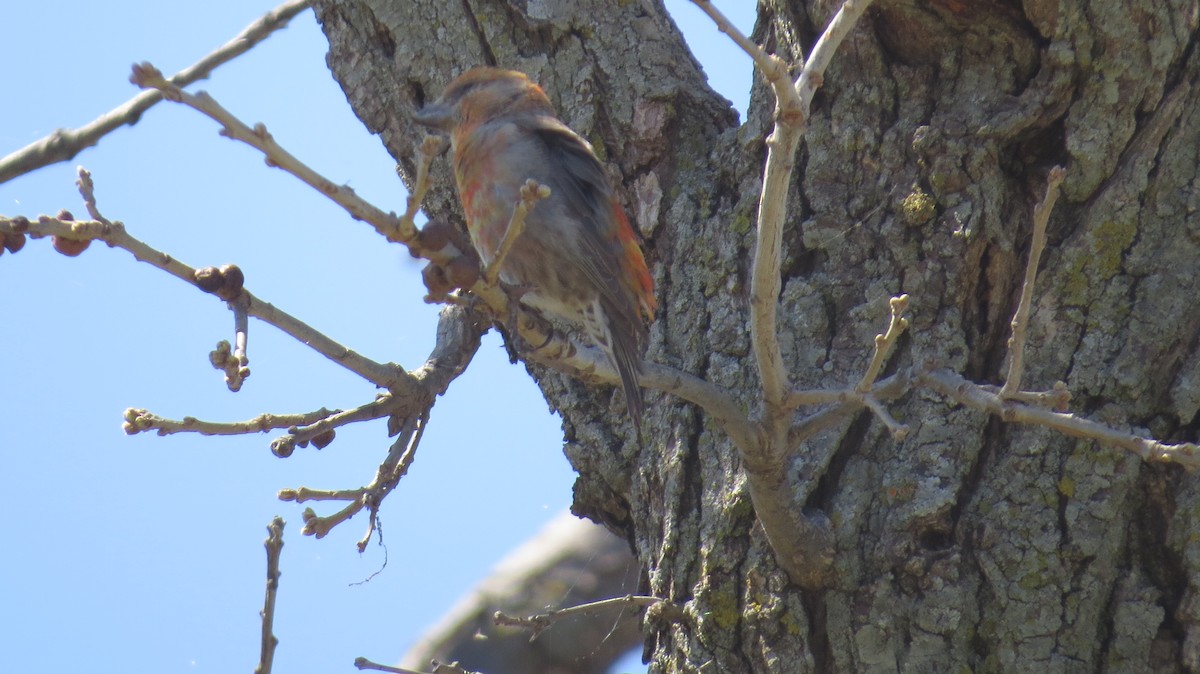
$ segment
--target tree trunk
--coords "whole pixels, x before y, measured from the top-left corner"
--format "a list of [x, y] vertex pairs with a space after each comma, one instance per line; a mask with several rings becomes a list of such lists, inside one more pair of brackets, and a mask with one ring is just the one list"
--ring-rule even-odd
[[[841, 47], [814, 102], [810, 131], [800, 154], [785, 247], [780, 339], [795, 385], [841, 387], [860, 377], [894, 294], [910, 293], [912, 326], [890, 368], [933, 360], [979, 382], [999, 382], [1030, 231], [1029, 213], [1055, 163], [1068, 169], [1035, 297], [1025, 380], [1032, 389], [1067, 381], [1076, 413], [1172, 441], [1195, 440], [1200, 422], [1200, 104], [1196, 1], [879, 1]], [[1181, 469], [1144, 463], [1130, 454], [957, 408], [919, 389], [890, 408], [913, 432], [898, 443], [868, 413], [800, 448], [787, 475], [797, 507], [825, 511], [837, 535], [836, 580], [827, 589], [804, 591], [788, 584], [756, 522], [736, 452], [717, 426], [693, 405], [650, 391], [644, 448], [635, 442], [616, 390], [531, 367], [551, 403], [563, 413], [567, 455], [578, 471], [574, 510], [625, 534], [635, 545], [648, 592], [684, 605], [682, 620], [651, 611], [644, 624], [653, 672], [1127, 672], [1200, 670], [1200, 489]], [[644, 235], [661, 305], [647, 356], [734, 390], [750, 411], [757, 405], [757, 380], [748, 340], [748, 280], [756, 205], [774, 101], [759, 77], [745, 125], [711, 89], [658, 0], [549, 2], [489, 0], [328, 1], [315, 3], [331, 45], [329, 63], [360, 117], [409, 171], [420, 134], [408, 116], [469, 65], [495, 64], [527, 72], [546, 89], [566, 122], [591, 141], [621, 187], [627, 210]], [[809, 50], [837, 4], [763, 0], [755, 38], [793, 62]], [[461, 218], [443, 161], [426, 210], [434, 217]]]

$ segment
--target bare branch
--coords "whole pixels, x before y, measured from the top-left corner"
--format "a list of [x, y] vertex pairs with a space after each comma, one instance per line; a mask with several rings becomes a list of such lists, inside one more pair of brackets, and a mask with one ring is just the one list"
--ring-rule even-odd
[[[825, 516], [819, 512], [804, 513], [797, 507], [791, 487], [785, 478], [785, 463], [793, 450], [806, 439], [839, 423], [864, 406], [871, 410], [885, 425], [897, 440], [902, 440], [909, 431], [908, 427], [896, 421], [880, 402], [901, 395], [908, 389], [908, 376], [894, 376], [876, 384], [876, 379], [907, 322], [903, 315], [908, 303], [906, 295], [890, 300], [891, 313], [887, 332], [876, 337], [873, 357], [858, 385], [841, 391], [793, 391], [788, 393], [776, 417], [769, 406], [763, 422], [768, 439], [764, 445], [743, 453], [750, 491], [758, 518], [772, 546], [792, 581], [804, 587], [818, 587], [828, 582], [834, 553], [832, 528]], [[783, 412], [789, 413], [805, 401], [836, 402], [834, 406], [788, 426], [780, 424]]]
[[863, 404], [873, 412], [888, 429], [895, 441], [899, 442], [904, 440], [910, 432], [910, 428], [905, 424], [898, 422], [883, 405], [879, 399], [870, 395], [866, 395], [863, 399]]
[[[135, 124], [144, 112], [162, 99], [162, 95], [155, 90], [142, 93], [80, 128], [69, 130], [62, 129], [0, 159], [0, 184], [37, 169], [57, 162], [68, 161], [85, 148], [95, 145], [104, 136], [121, 126]], [[287, 25], [290, 20], [310, 5], [309, 0], [294, 0], [279, 6], [248, 26], [237, 36], [196, 63], [171, 77], [170, 81], [175, 85], [184, 86], [208, 77], [215, 68], [248, 51], [275, 31]]]
[[248, 332], [249, 326], [247, 308], [240, 304], [232, 304], [231, 308], [234, 314], [235, 330], [235, 340], [232, 358], [238, 365], [238, 375], [236, 379], [228, 381], [229, 389], [235, 391], [240, 388], [241, 382], [249, 373], [248, 368], [249, 361], [247, 352], [248, 344]]
[[207, 422], [189, 416], [177, 421], [155, 415], [144, 409], [129, 408], [124, 411], [124, 431], [129, 435], [155, 430], [159, 436], [185, 432], [193, 432], [208, 436], [221, 435], [241, 435], [267, 432], [271, 430], [312, 424], [325, 419], [339, 412], [338, 410], [331, 411], [324, 408], [308, 413], [278, 415], [266, 413], [245, 421], [237, 422]]
[[761, 46], [751, 40], [737, 29], [728, 18], [707, 0], [692, 0], [694, 4], [712, 19], [719, 31], [725, 34], [752, 59], [755, 65], [772, 86], [778, 99], [796, 96], [789, 77], [787, 64], [775, 55], [767, 53]]
[[816, 91], [823, 83], [824, 74], [839, 46], [848, 35], [864, 12], [872, 4], [872, 0], [846, 0], [824, 31], [805, 63], [804, 69], [796, 81], [795, 88], [806, 123], [811, 101]]
[[869, 397], [881, 402], [895, 399], [907, 393], [911, 389], [912, 375], [908, 370], [877, 382], [869, 394], [860, 394], [851, 389], [845, 389], [839, 393], [842, 397], [837, 405], [814, 413], [794, 423], [789, 431], [788, 442], [788, 451], [792, 452], [804, 441], [830, 428], [867, 405], [866, 399]]
[[[155, 249], [129, 234], [122, 222], [80, 221], [42, 216], [34, 223], [23, 217], [11, 218], [0, 216], [0, 234], [28, 233], [33, 239], [52, 236], [74, 241], [102, 240], [111, 247], [120, 248], [129, 252], [139, 261], [145, 262], [198, 287], [198, 270], [161, 251]], [[394, 390], [407, 384], [408, 374], [395, 364], [383, 364], [369, 359], [340, 344], [299, 319], [252, 295], [248, 290], [240, 289], [236, 297], [229, 301], [231, 305], [242, 306], [249, 315], [272, 325], [331, 360], [378, 386]]]
[[956, 373], [943, 369], [938, 369], [919, 374], [921, 383], [960, 403], [981, 411], [996, 415], [1005, 421], [1044, 426], [1072, 436], [1091, 439], [1128, 450], [1148, 461], [1175, 462], [1191, 470], [1200, 467], [1200, 445], [1195, 443], [1167, 444], [1110, 428], [1099, 423], [1069, 414], [1055, 412], [1005, 398], [965, 379]]
[[435, 659], [431, 663], [433, 667], [433, 674], [483, 674], [480, 672], [473, 672], [459, 666], [458, 662], [442, 663]]
[[305, 487], [300, 487], [295, 489], [283, 489], [278, 492], [278, 498], [283, 501], [293, 501], [297, 503], [303, 503], [307, 501], [352, 501], [359, 498], [365, 489], [360, 488], [345, 490], [318, 490]]
[[837, 48], [871, 0], [847, 0], [823, 34], [796, 83], [796, 96], [777, 91], [777, 110], [775, 127], [767, 140], [768, 152], [759, 204], [751, 289], [751, 339], [762, 384], [768, 435], [772, 441], [780, 439], [785, 431], [782, 419], [787, 391], [787, 374], [784, 368], [777, 336], [776, 310], [781, 287], [782, 231], [787, 209], [789, 187], [800, 142], [806, 130], [812, 91], [820, 85], [824, 71]]
[[550, 187], [537, 183], [534, 179], [529, 179], [520, 187], [520, 199], [514, 207], [512, 215], [499, 246], [493, 258], [488, 264], [483, 276], [485, 283], [495, 284], [498, 280], [503, 263], [513, 246], [524, 230], [526, 217], [531, 207], [538, 201], [550, 197]]
[[885, 333], [877, 335], [875, 339], [873, 357], [859, 384], [855, 388], [855, 392], [864, 394], [869, 392], [896, 343], [899, 337], [908, 326], [908, 321], [903, 315], [907, 308], [909, 298], [906, 293], [891, 299], [889, 303], [890, 311], [890, 319], [888, 327]]
[[360, 670], [370, 670], [386, 672], [393, 674], [426, 674], [415, 670], [390, 666], [377, 663], [360, 656], [354, 659], [354, 666]]
[[374, 401], [346, 411], [335, 411], [311, 422], [297, 424], [289, 428], [289, 434], [276, 439], [271, 444], [272, 452], [281, 457], [290, 456], [296, 446], [303, 446], [312, 441], [320, 450], [332, 442], [335, 428], [354, 423], [382, 418], [388, 416], [410, 404], [408, 400], [395, 398], [389, 394], [380, 394]]
[[378, 232], [393, 241], [408, 242], [416, 236], [416, 230], [405, 227], [402, 220], [393, 213], [385, 213], [360, 197], [350, 187], [337, 185], [300, 161], [280, 146], [261, 123], [251, 128], [224, 108], [205, 92], [190, 94], [164, 78], [159, 70], [149, 63], [134, 66], [131, 81], [139, 86], [157, 89], [169, 100], [183, 103], [210, 117], [222, 125], [222, 135], [251, 145], [266, 155], [268, 165], [282, 168], [342, 206], [356, 219], [367, 222], [375, 227]]
[[767, 416], [781, 417], [788, 381], [777, 336], [777, 303], [781, 288], [782, 225], [787, 206], [787, 187], [793, 168], [800, 137], [795, 134], [780, 134], [779, 125], [767, 141], [769, 149], [758, 213], [751, 290], [751, 339], [762, 386], [763, 397]]
[[[1006, 396], [1001, 396], [1006, 399], [1046, 408], [1059, 412], [1068, 412], [1072, 395], [1063, 381], [1056, 381], [1049, 391], [1016, 391]], [[980, 385], [983, 390], [1000, 395], [1001, 387], [986, 385]]]
[[1065, 177], [1065, 169], [1059, 165], [1051, 169], [1047, 178], [1046, 190], [1042, 199], [1035, 207], [1033, 217], [1033, 229], [1029, 257], [1027, 264], [1019, 302], [1011, 323], [1012, 333], [1008, 343], [1010, 358], [1008, 371], [1005, 382], [1000, 391], [1000, 396], [1006, 398], [1013, 397], [1020, 389], [1023, 370], [1023, 359], [1033, 291], [1036, 280], [1040, 257], [1045, 247], [1047, 223], [1059, 193], [1059, 188]]
[[[556, 622], [573, 616], [590, 615], [615, 608], [644, 608], [663, 603], [671, 603], [665, 599], [649, 596], [629, 595], [596, 601], [562, 609], [551, 609], [539, 614], [523, 617], [510, 616], [500, 611], [495, 612], [493, 619], [497, 625], [524, 628], [533, 631], [530, 640], [535, 639], [546, 629]], [[676, 607], [677, 611], [683, 612]]]
[[283, 542], [282, 536], [285, 523], [281, 517], [276, 516], [268, 527], [269, 534], [264, 543], [267, 554], [267, 576], [266, 593], [263, 609], [260, 614], [262, 619], [262, 638], [259, 664], [255, 668], [255, 674], [270, 674], [273, 664], [274, 653], [279, 641], [273, 633], [273, 623], [280, 573], [279, 564]]
[[[732, 30], [729, 22], [703, 0], [693, 0], [750, 55], [771, 82], [776, 95], [775, 126], [766, 141], [768, 151], [759, 201], [750, 293], [751, 345], [761, 383], [762, 407], [753, 441], [739, 443], [756, 514], [773, 549], [792, 581], [803, 587], [819, 587], [828, 582], [833, 556], [833, 533], [828, 518], [819, 513], [803, 514], [792, 501], [793, 493], [786, 483], [784, 465], [790, 440], [794, 439], [789, 416], [799, 400], [814, 397], [810, 391], [802, 395], [790, 389], [778, 338], [777, 307], [782, 285], [781, 276], [783, 224], [788, 211], [789, 190], [800, 144], [806, 130], [812, 93], [822, 82], [823, 74], [833, 54], [871, 0], [847, 0], [823, 34], [793, 88], [784, 83], [774, 62], [764, 56], [761, 49]], [[878, 371], [873, 375], [869, 369], [861, 388], [869, 388]], [[844, 412], [837, 407], [825, 414], [826, 418], [840, 418]], [[886, 357], [885, 348], [877, 348], [876, 361]]]
[[308, 413], [280, 415], [266, 413], [247, 421], [235, 422], [213, 422], [200, 420], [189, 416], [179, 420], [168, 419], [151, 413], [145, 409], [129, 408], [125, 410], [123, 430], [130, 435], [154, 430], [160, 435], [192, 432], [207, 435], [243, 435], [283, 428], [289, 429], [289, 433], [272, 441], [271, 448], [273, 453], [281, 457], [291, 456], [296, 446], [304, 446], [311, 441], [322, 449], [333, 440], [335, 428], [354, 423], [386, 417], [408, 406], [409, 401], [395, 398], [389, 394], [380, 394], [373, 402], [345, 411], [322, 409]]
[[451, 383], [465, 370], [479, 346], [484, 329], [481, 325], [480, 316], [467, 307], [451, 305], [443, 309], [439, 318], [436, 343], [425, 363], [412, 372], [410, 390], [406, 395], [382, 396], [374, 403], [345, 413], [345, 420], [354, 415], [372, 416], [388, 414], [402, 419], [397, 431], [398, 437], [381, 463], [371, 484], [361, 488], [346, 490], [315, 490], [304, 487], [281, 490], [277, 496], [284, 501], [330, 500], [350, 502], [341, 510], [329, 516], [319, 517], [309, 508], [304, 513], [304, 534], [323, 537], [335, 526], [368, 507], [371, 517], [367, 533], [357, 546], [362, 552], [376, 528], [377, 511], [384, 498], [395, 488], [412, 463], [435, 398], [446, 391]]
[[401, 217], [401, 223], [398, 228], [402, 236], [407, 235], [407, 240], [412, 238], [412, 232], [416, 232], [415, 217], [418, 212], [430, 185], [430, 175], [429, 171], [432, 161], [446, 149], [448, 142], [443, 136], [430, 134], [425, 136], [418, 147], [417, 158], [417, 170], [415, 182], [407, 198], [406, 211]]
[[[745, 410], [726, 389], [689, 373], [662, 364], [645, 362], [641, 380], [642, 385], [674, 395], [697, 405], [707, 412], [729, 436], [736, 446], [743, 452], [748, 451], [760, 442], [757, 426], [749, 420]], [[607, 361], [595, 349], [589, 349], [587, 355], [601, 365], [610, 368]], [[607, 373], [606, 381], [617, 381], [615, 370]]]
[[77, 172], [78, 178], [76, 183], [89, 215], [94, 219], [103, 223], [109, 222], [99, 211], [94, 192], [94, 182], [89, 171], [82, 166], [77, 166]]
[[278, 497], [282, 501], [326, 500], [349, 501], [348, 505], [330, 516], [318, 516], [310, 509], [306, 509], [302, 516], [304, 520], [303, 534], [323, 538], [337, 525], [349, 519], [366, 507], [371, 513], [368, 530], [358, 545], [359, 551], [363, 551], [376, 528], [376, 517], [379, 505], [406, 473], [415, 457], [415, 453], [421, 439], [426, 419], [422, 418], [410, 420], [391, 447], [387, 456], [377, 470], [375, 478], [370, 485], [357, 489], [333, 491], [321, 491], [304, 488], [280, 490]]

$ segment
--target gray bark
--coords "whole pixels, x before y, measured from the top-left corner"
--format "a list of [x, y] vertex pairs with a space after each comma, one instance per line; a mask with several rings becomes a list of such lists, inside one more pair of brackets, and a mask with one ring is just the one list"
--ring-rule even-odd
[[[818, 95], [791, 202], [781, 303], [784, 356], [801, 387], [843, 386], [863, 371], [893, 294], [910, 293], [912, 328], [891, 368], [933, 359], [980, 382], [998, 382], [1030, 228], [1029, 215], [1050, 166], [1062, 163], [1070, 171], [1051, 228], [1035, 303], [1025, 380], [1032, 389], [1065, 380], [1075, 394], [1074, 411], [1170, 441], [1195, 440], [1200, 423], [1200, 125], [1197, 3], [1191, 0], [997, 3], [880, 1], [842, 47]], [[1200, 670], [1200, 488], [1181, 469], [1143, 463], [1129, 454], [1037, 429], [1006, 425], [917, 390], [891, 408], [914, 432], [898, 444], [866, 413], [800, 449], [790, 466], [796, 506], [826, 511], [837, 535], [836, 581], [827, 589], [805, 592], [789, 585], [761, 534], [731, 445], [698, 408], [650, 391], [644, 448], [634, 443], [619, 394], [531, 367], [550, 402], [563, 413], [567, 455], [578, 471], [574, 510], [620, 531], [633, 542], [652, 593], [685, 604], [683, 621], [646, 617], [647, 652], [655, 672], [1167, 672]], [[739, 127], [727, 103], [709, 89], [659, 2], [370, 1], [317, 2], [330, 47], [329, 63], [359, 116], [408, 170], [419, 133], [407, 116], [469, 65], [492, 64], [523, 70], [542, 83], [567, 122], [596, 146], [645, 236], [661, 305], [647, 356], [731, 388], [752, 410], [757, 382], [748, 346], [747, 289], [755, 206], [773, 103], [764, 87], [756, 88], [747, 122]], [[795, 59], [809, 47], [837, 4], [763, 0], [756, 35], [772, 51]], [[426, 203], [435, 217], [460, 218], [444, 164], [438, 189]]]

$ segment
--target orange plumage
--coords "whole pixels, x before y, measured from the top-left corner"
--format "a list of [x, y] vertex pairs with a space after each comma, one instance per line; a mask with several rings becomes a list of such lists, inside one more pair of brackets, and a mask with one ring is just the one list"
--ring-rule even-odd
[[485, 67], [471, 69], [450, 83], [440, 98], [416, 113], [417, 122], [449, 132], [457, 185], [472, 242], [485, 266], [494, 258], [526, 180], [532, 179], [550, 188], [551, 196], [535, 204], [527, 215], [525, 229], [503, 262], [499, 276], [507, 283], [529, 288], [521, 302], [550, 315], [582, 327], [590, 339], [605, 352], [620, 376], [628, 408], [639, 435], [644, 403], [638, 381], [642, 368], [641, 353], [647, 338], [646, 319], [652, 319], [657, 306], [651, 277], [637, 239], [590, 145], [558, 119], [545, 92], [522, 73]]

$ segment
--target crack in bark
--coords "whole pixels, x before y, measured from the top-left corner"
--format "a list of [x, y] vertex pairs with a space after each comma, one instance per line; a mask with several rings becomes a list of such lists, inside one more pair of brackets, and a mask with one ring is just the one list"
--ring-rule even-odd
[[499, 62], [481, 26], [472, 6], [471, 0], [461, 0], [461, 4], [463, 11], [463, 15], [470, 27], [478, 42], [478, 45], [485, 60], [485, 65], [496, 67]]

